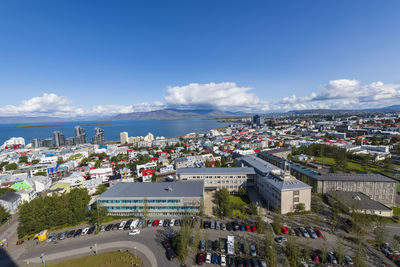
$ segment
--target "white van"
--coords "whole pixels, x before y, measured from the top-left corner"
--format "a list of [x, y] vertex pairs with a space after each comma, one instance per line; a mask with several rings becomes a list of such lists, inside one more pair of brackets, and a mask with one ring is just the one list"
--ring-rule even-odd
[[130, 226], [130, 228], [131, 230], [137, 227], [138, 223], [139, 223], [139, 219], [134, 219], [136, 220], [133, 220]]
[[89, 230], [89, 227], [87, 227], [83, 229], [81, 235], [86, 235]]
[[126, 223], [126, 221], [122, 221], [119, 226], [119, 230], [123, 230]]

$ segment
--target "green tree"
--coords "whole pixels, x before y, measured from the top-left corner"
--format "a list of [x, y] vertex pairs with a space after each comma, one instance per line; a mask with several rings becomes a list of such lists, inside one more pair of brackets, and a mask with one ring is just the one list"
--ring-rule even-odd
[[385, 170], [386, 171], [390, 171], [392, 169], [393, 165], [393, 160], [391, 158], [387, 157], [386, 157], [383, 162], [383, 166]]
[[95, 193], [93, 194], [96, 195], [100, 195], [106, 191], [107, 191], [107, 186], [103, 184], [102, 184], [98, 185], [98, 186]]
[[60, 165], [64, 163], [65, 163], [65, 162], [62, 157], [58, 157], [57, 163]]
[[326, 239], [323, 239], [323, 241], [321, 249], [321, 258], [322, 262], [326, 260], [327, 259], [327, 255], [328, 251], [327, 243]]
[[207, 159], [205, 162], [205, 167], [209, 168], [212, 167], [210, 161]]
[[259, 234], [263, 234], [264, 232], [264, 222], [260, 216], [257, 216], [256, 221], [256, 226], [258, 235]]
[[370, 154], [368, 154], [366, 155], [361, 157], [361, 166], [364, 171], [367, 171], [368, 170], [368, 166], [370, 159]]
[[181, 221], [181, 227], [180, 232], [173, 237], [171, 241], [171, 246], [173, 247], [178, 259], [180, 262], [184, 262], [186, 258], [187, 254], [189, 250], [191, 237], [192, 228], [191, 225], [191, 220], [188, 218], [186, 218]]
[[276, 244], [274, 241], [274, 237], [272, 232], [268, 227], [265, 232], [265, 259], [268, 264], [268, 266], [275, 267], [277, 266], [278, 261], [276, 248]]
[[217, 160], [216, 162], [215, 160], [215, 167], [221, 167], [221, 162]]
[[336, 165], [338, 169], [343, 171], [347, 170], [347, 158], [346, 153], [344, 149], [339, 149], [341, 150], [338, 150], [335, 156], [335, 159]]
[[19, 159], [19, 163], [28, 163], [28, 159], [27, 156], [21, 156]]
[[256, 204], [252, 203], [250, 203], [248, 207], [248, 211], [250, 215], [258, 215], [258, 209]]
[[335, 253], [339, 264], [345, 263], [344, 262], [345, 258], [345, 254], [343, 246], [343, 240], [339, 237], [337, 241], [337, 246], [336, 251]]
[[104, 222], [105, 218], [107, 217], [108, 211], [105, 207], [99, 206], [98, 208], [96, 203], [91, 210], [89, 212], [89, 222], [92, 224], [96, 223], [99, 225]]
[[377, 221], [376, 226], [374, 230], [374, 232], [375, 238], [379, 245], [380, 244], [384, 244], [386, 241], [386, 228], [384, 223], [380, 221]]
[[5, 169], [8, 171], [9, 170], [17, 170], [18, 169], [18, 165], [16, 163], [12, 163], [7, 165], [6, 165]]
[[362, 241], [360, 240], [359, 239], [359, 243], [357, 247], [355, 257], [354, 255], [353, 261], [355, 265], [355, 266], [360, 267], [365, 267], [367, 266], [365, 262], [365, 258], [366, 256], [363, 247]]
[[1, 224], [1, 223], [7, 219], [10, 215], [11, 214], [7, 211], [1, 206], [0, 207], [0, 226]]
[[216, 192], [217, 212], [219, 216], [228, 217], [230, 217], [232, 213], [232, 203], [231, 203], [228, 190], [225, 188], [223, 188]]
[[288, 259], [291, 266], [298, 266], [300, 263], [301, 255], [300, 248], [294, 236], [289, 236], [287, 242], [285, 251]]
[[100, 159], [96, 161], [95, 164], [95, 168], [100, 168], [102, 161], [101, 159]]
[[152, 182], [156, 182], [157, 178], [157, 175], [154, 173], [153, 172], [151, 179]]
[[2, 187], [4, 188], [0, 188], [0, 195], [2, 195], [7, 192], [15, 192], [17, 191], [12, 188], [6, 187]]
[[43, 171], [39, 171], [35, 173], [34, 176], [47, 176], [47, 172]]
[[223, 167], [227, 167], [227, 161], [225, 157], [222, 157], [221, 160], [221, 166]]

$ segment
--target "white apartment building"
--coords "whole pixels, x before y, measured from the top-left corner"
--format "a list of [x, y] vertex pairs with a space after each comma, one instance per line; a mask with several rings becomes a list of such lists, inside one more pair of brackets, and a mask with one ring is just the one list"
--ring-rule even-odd
[[123, 144], [127, 144], [129, 140], [128, 139], [128, 133], [126, 132], [121, 132], [120, 135], [120, 143]]
[[111, 167], [107, 168], [105, 168], [91, 169], [89, 173], [92, 179], [94, 179], [101, 178], [104, 182], [108, 181], [113, 172]]

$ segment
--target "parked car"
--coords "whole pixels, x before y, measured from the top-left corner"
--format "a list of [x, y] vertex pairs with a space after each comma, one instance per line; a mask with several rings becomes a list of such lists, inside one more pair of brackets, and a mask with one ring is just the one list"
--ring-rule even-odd
[[151, 227], [153, 223], [154, 222], [150, 219], [147, 224], [147, 227]]
[[170, 261], [176, 257], [176, 256], [172, 248], [167, 250], [166, 251], [166, 252], [168, 260], [170, 260]]
[[259, 259], [259, 266], [263, 267], [267, 267], [267, 265], [264, 259]]
[[140, 234], [140, 230], [139, 229], [135, 229], [130, 231], [129, 231], [128, 235], [136, 235]]
[[204, 263], [204, 259], [205, 261], [204, 257], [204, 253], [198, 253], [196, 259], [196, 263], [199, 265], [203, 265]]
[[88, 233], [89, 229], [89, 227], [87, 227], [83, 229], [81, 233], [81, 235], [86, 235]]
[[137, 227], [140, 228], [142, 228], [144, 224], [144, 220], [142, 219], [141, 218], [138, 222], [138, 223]]
[[259, 265], [257, 259], [258, 258], [252, 258], [251, 261], [251, 267], [258, 267]]
[[226, 229], [227, 231], [231, 231], [233, 228], [232, 227], [232, 223], [227, 223], [226, 225]]
[[306, 229], [309, 234], [311, 238], [315, 239], [319, 237], [317, 235], [312, 228], [309, 227]]
[[104, 225], [102, 225], [100, 231], [100, 232], [104, 232], [106, 228], [106, 226]]
[[213, 242], [210, 240], [207, 241], [207, 246], [206, 247], [207, 251], [212, 251]]
[[301, 233], [298, 229], [294, 228], [292, 228], [296, 235], [297, 236], [301, 236], [302, 234]]
[[323, 236], [320, 230], [318, 229], [314, 229], [315, 232], [318, 237], [323, 237]]
[[163, 227], [165, 227], [169, 226], [169, 220], [167, 219], [165, 219], [163, 225]]
[[248, 232], [252, 231], [250, 229], [250, 227], [247, 223], [245, 226], [247, 232]]
[[222, 254], [221, 256], [220, 254], [220, 265], [222, 266], [226, 266], [226, 256]]
[[211, 229], [215, 229], [215, 221], [211, 221], [210, 223], [210, 227]]
[[317, 254], [318, 253], [313, 252], [311, 256], [312, 256], [312, 260], [315, 262], [320, 262], [320, 260]]
[[226, 224], [225, 223], [221, 223], [221, 225], [220, 229], [222, 230], [226, 230]]
[[176, 219], [171, 219], [169, 223], [170, 228], [171, 227], [174, 226], [175, 220]]
[[330, 263], [334, 264], [338, 264], [337, 260], [334, 255], [333, 252], [328, 252], [327, 254], [327, 258]]
[[234, 256], [230, 255], [229, 254], [227, 261], [228, 266], [235, 266], [235, 260]]
[[162, 244], [163, 246], [166, 250], [171, 249], [171, 246], [168, 240], [164, 240], [166, 241], [162, 241]]
[[66, 238], [68, 233], [68, 231], [64, 231], [66, 232], [63, 232], [60, 236], [59, 240], [62, 240]]
[[250, 247], [250, 255], [254, 257], [256, 256], [256, 250], [255, 245], [251, 244]]
[[177, 219], [175, 222], [175, 226], [180, 226], [181, 222], [180, 219]]
[[72, 237], [74, 235], [75, 231], [76, 230], [72, 230], [68, 232], [67, 237], [68, 238]]
[[206, 229], [210, 228], [210, 222], [208, 221], [204, 221], [203, 224], [203, 228]]
[[201, 240], [200, 242], [200, 246], [199, 244], [200, 251], [204, 252], [206, 249], [206, 247], [205, 240]]
[[212, 255], [211, 263], [216, 264], [220, 263], [219, 262], [218, 258], [218, 254], [214, 253]]
[[205, 263], [211, 263], [211, 253], [208, 252], [206, 255], [206, 258]]
[[153, 225], [153, 227], [155, 227], [159, 225], [159, 220], [154, 220]]
[[282, 226], [282, 233], [285, 234], [289, 234], [289, 232], [287, 228], [288, 227]]
[[123, 229], [123, 230], [127, 230], [131, 229], [131, 225], [133, 221], [133, 219], [131, 219], [127, 221]]
[[240, 227], [240, 231], [245, 231], [245, 225], [241, 224]]
[[235, 221], [234, 226], [234, 231], [236, 231], [240, 230], [240, 226], [237, 221], [236, 223]]
[[274, 240], [278, 243], [286, 242], [288, 240], [284, 237], [275, 237], [275, 239]]
[[345, 260], [346, 264], [350, 265], [354, 265], [354, 264], [351, 257], [346, 255], [345, 258]]
[[220, 251], [223, 253], [226, 253], [226, 241], [227, 243], [226, 239], [221, 239], [220, 242], [220, 249], [221, 247]]
[[50, 234], [47, 239], [46, 242], [50, 242], [55, 238], [56, 234], [55, 232], [54, 232]]
[[75, 237], [81, 235], [82, 231], [82, 229], [77, 229], [79, 230], [75, 230], [77, 231], [75, 232], [73, 237]]
[[214, 241], [213, 241], [212, 245], [212, 249], [213, 251], [217, 251], [217, 250], [219, 246], [219, 242], [216, 240]]
[[91, 226], [88, 231], [87, 234], [91, 234], [95, 231], [96, 227], [97, 226]]
[[162, 219], [160, 219], [158, 223], [159, 226], [163, 226], [164, 220]]
[[289, 228], [289, 231], [290, 235], [294, 235], [292, 236], [296, 235], [296, 233], [293, 228]]
[[117, 223], [113, 225], [112, 230], [116, 230], [119, 229], [119, 225], [121, 224]]
[[257, 230], [257, 229], [255, 225], [251, 226], [252, 233], [253, 232], [255, 232], [256, 234]]
[[303, 236], [304, 237], [308, 238], [311, 236], [309, 234], [304, 227], [300, 227], [299, 229]]
[[126, 222], [127, 221], [122, 221], [120, 224], [118, 229], [121, 230], [123, 230], [125, 226]]

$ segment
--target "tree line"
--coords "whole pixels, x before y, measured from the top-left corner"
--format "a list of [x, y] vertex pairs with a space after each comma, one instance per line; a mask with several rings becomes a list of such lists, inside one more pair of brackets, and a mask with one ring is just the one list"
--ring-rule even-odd
[[25, 202], [19, 206], [19, 216], [18, 237], [21, 238], [25, 236], [35, 234], [45, 229], [67, 225], [76, 225], [87, 219], [90, 214], [88, 210], [88, 205], [90, 198], [86, 189], [76, 188], [78, 189], [73, 189], [68, 193], [58, 196], [39, 197], [29, 202]]

